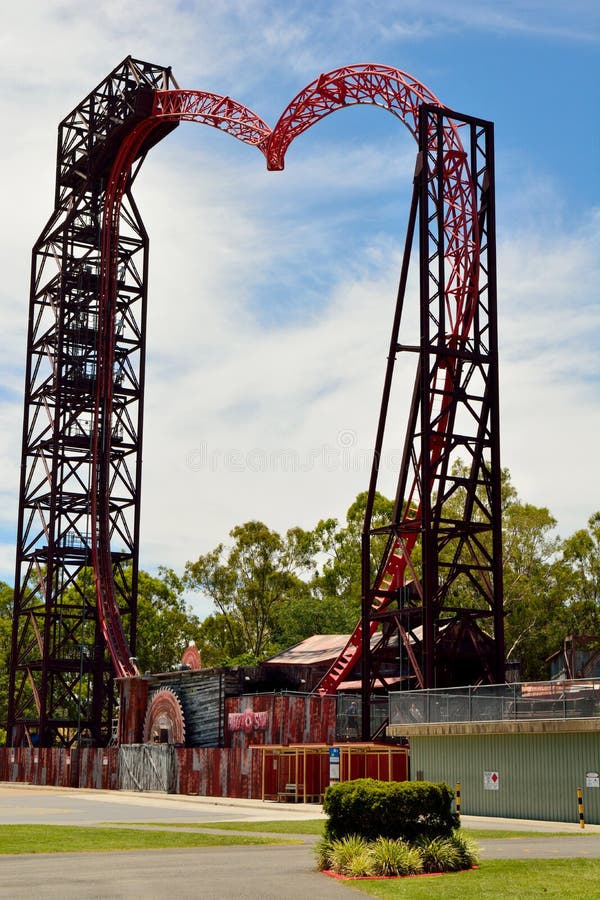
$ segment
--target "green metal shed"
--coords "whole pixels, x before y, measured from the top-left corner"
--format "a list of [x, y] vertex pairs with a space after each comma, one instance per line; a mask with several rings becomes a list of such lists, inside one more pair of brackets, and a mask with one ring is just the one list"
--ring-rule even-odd
[[444, 781], [454, 789], [457, 782], [461, 783], [461, 810], [463, 814], [571, 822], [579, 822], [577, 790], [582, 788], [585, 822], [600, 824], [600, 720], [596, 719], [569, 720], [481, 722], [389, 726], [388, 733], [392, 736], [406, 735], [410, 740], [411, 779], [417, 780]]

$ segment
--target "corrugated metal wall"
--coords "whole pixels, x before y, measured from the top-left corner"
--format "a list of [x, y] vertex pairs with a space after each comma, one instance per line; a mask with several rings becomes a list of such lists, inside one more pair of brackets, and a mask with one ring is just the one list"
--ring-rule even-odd
[[[280, 694], [259, 694], [230, 697], [225, 701], [226, 744], [232, 747], [245, 748], [252, 744], [279, 744], [314, 743], [335, 744], [335, 698], [327, 696], [283, 693]], [[228, 726], [229, 713], [242, 713], [250, 710], [254, 712], [267, 712], [267, 725], [265, 729], [252, 731], [248, 733], [243, 730], [231, 731]]]
[[[463, 814], [558, 821], [578, 822], [577, 789], [583, 788], [585, 822], [600, 824], [600, 787], [586, 787], [586, 774], [600, 772], [600, 740], [597, 733], [431, 736], [411, 736], [411, 778], [444, 782], [454, 789], [456, 783], [461, 782], [461, 810]], [[484, 773], [498, 773], [494, 783], [488, 774], [487, 783], [499, 785], [497, 790], [484, 788]]]
[[248, 749], [212, 748], [176, 748], [177, 770], [177, 778], [175, 792], [180, 794], [221, 797], [261, 798], [261, 780], [260, 755]]
[[47, 785], [103, 789], [118, 789], [118, 748], [92, 748], [67, 750], [63, 748], [0, 748], [0, 780], [11, 782], [20, 782], [38, 785]]
[[[162, 785], [175, 793], [260, 799], [262, 791], [262, 755], [249, 749], [253, 744], [276, 743], [318, 743], [331, 744], [335, 742], [335, 698], [312, 695], [264, 694], [225, 697], [231, 686], [220, 672], [213, 677], [201, 680], [163, 678], [161, 685], [179, 690], [192, 741], [226, 740], [229, 746], [171, 748], [167, 745], [157, 745], [155, 754], [174, 752], [174, 771], [169, 778], [154, 779], [153, 765], [158, 763], [143, 744], [125, 745], [120, 748], [69, 750], [62, 748], [37, 749], [23, 748], [0, 748], [0, 780], [45, 785], [118, 789], [120, 777], [122, 789], [160, 790]], [[226, 726], [228, 713], [266, 712], [265, 729], [231, 730]], [[139, 728], [135, 721], [143, 711], [139, 691], [124, 694], [128, 711], [127, 733], [137, 733]], [[207, 692], [204, 698], [196, 693], [196, 689]], [[181, 690], [182, 681], [188, 691]]]

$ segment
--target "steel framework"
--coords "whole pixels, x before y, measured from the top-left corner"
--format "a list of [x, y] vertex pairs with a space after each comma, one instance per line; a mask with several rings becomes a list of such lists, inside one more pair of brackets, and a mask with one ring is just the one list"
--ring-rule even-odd
[[123, 137], [151, 110], [154, 89], [172, 86], [170, 70], [127, 58], [59, 124], [54, 211], [33, 248], [27, 355], [8, 720], [10, 742], [34, 741], [42, 745], [73, 742], [85, 734], [93, 743], [107, 743], [113, 709], [113, 667], [106, 657], [105, 642], [95, 600], [92, 575], [91, 510], [95, 452], [105, 459], [111, 483], [110, 502], [105, 511], [111, 546], [111, 567], [121, 618], [120, 639], [135, 646], [137, 576], [146, 307], [147, 236], [129, 188], [121, 211], [114, 330], [113, 398], [99, 431], [94, 431], [96, 378], [102, 364], [98, 293], [101, 259], [100, 238], [106, 178]]
[[[362, 541], [362, 617], [349, 642], [317, 689], [323, 693], [334, 693], [362, 658], [362, 738], [371, 738], [370, 713], [375, 681], [386, 684], [377, 660], [395, 633], [400, 651], [397, 671], [405, 687], [504, 681], [504, 653], [496, 281], [493, 124], [448, 110], [421, 84], [400, 71], [382, 66], [348, 66], [320, 76], [292, 100], [277, 124], [266, 148], [269, 168], [282, 168], [285, 151], [295, 136], [338, 108], [359, 103], [373, 103], [399, 116], [419, 142], [412, 199], [367, 500]], [[413, 354], [417, 361], [414, 389], [392, 518], [388, 526], [372, 529], [372, 516], [396, 358], [398, 353]], [[410, 347], [398, 342], [411, 253], [418, 219], [420, 290], [420, 344]], [[387, 536], [386, 548], [375, 574], [371, 570], [371, 542], [375, 533]]]
[[[437, 636], [450, 614], [461, 620], [492, 615], [495, 653], [489, 666], [478, 654], [482, 677], [498, 679], [503, 658], [499, 510], [492, 125], [448, 112], [424, 86], [396, 68], [372, 65], [346, 67], [319, 77], [292, 101], [272, 131], [256, 114], [227, 96], [178, 89], [170, 70], [128, 58], [60, 124], [55, 211], [33, 250], [8, 726], [10, 742], [69, 743], [88, 735], [95, 744], [108, 742], [113, 706], [113, 676], [134, 676], [146, 310], [147, 237], [130, 189], [147, 151], [183, 119], [212, 125], [263, 151], [269, 169], [283, 169], [286, 148], [297, 135], [339, 107], [362, 103], [381, 105], [402, 119], [419, 141], [418, 165], [373, 466], [363, 541], [363, 617], [343, 654], [319, 687], [322, 692], [334, 691], [363, 654], [363, 671], [372, 672], [370, 641], [395, 599], [402, 602], [393, 616], [419, 685], [435, 684]], [[418, 360], [416, 384], [393, 520], [386, 529], [387, 549], [374, 581], [368, 567], [372, 509], [396, 353], [414, 352]], [[421, 252], [421, 346], [407, 349], [397, 342], [417, 209]], [[415, 580], [419, 602], [403, 604], [408, 573]], [[421, 540], [424, 578], [420, 578], [410, 555]], [[363, 729], [368, 732], [369, 679], [364, 678]], [[467, 455], [467, 472], [453, 469], [459, 450]], [[464, 151], [459, 130], [469, 133], [469, 148]]]

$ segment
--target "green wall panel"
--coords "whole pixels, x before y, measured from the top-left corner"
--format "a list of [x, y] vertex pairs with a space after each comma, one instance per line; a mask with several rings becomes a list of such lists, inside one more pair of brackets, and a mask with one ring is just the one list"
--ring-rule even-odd
[[[572, 822], [578, 822], [577, 789], [583, 788], [585, 822], [600, 824], [600, 788], [586, 787], [586, 774], [592, 772], [600, 773], [600, 738], [598, 734], [588, 733], [549, 734], [536, 734], [411, 737], [411, 778], [445, 782], [454, 789], [456, 783], [461, 782], [461, 812], [466, 815], [476, 815]], [[498, 773], [498, 790], [484, 789], [484, 775], [487, 771]]]

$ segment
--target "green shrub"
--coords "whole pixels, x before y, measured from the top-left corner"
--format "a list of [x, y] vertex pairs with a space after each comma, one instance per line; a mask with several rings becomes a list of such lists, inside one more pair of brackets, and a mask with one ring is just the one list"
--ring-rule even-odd
[[461, 859], [461, 853], [451, 838], [443, 838], [439, 837], [430, 839], [426, 838], [420, 840], [418, 847], [421, 856], [423, 867], [423, 871], [427, 873], [456, 871], [462, 868]]
[[421, 838], [417, 845], [412, 846], [404, 841], [381, 837], [370, 843], [358, 835], [350, 835], [340, 839], [331, 841], [325, 838], [317, 843], [316, 850], [319, 870], [330, 869], [337, 873], [348, 877], [375, 876], [381, 875], [390, 877], [412, 875], [422, 873], [447, 872], [470, 868], [478, 861], [478, 848], [471, 839], [455, 832], [449, 838]]
[[377, 875], [390, 876], [402, 876], [416, 874], [422, 871], [423, 866], [420, 854], [418, 849], [410, 846], [406, 842], [380, 837], [371, 845], [371, 850], [373, 862], [373, 873]]
[[359, 779], [329, 786], [325, 793], [323, 808], [329, 817], [324, 833], [332, 839], [339, 839], [350, 834], [358, 834], [369, 840], [384, 837], [414, 841], [423, 836], [430, 837], [449, 836], [458, 825], [458, 817], [452, 813], [451, 805], [454, 794], [446, 784], [425, 782], [384, 782], [373, 779]]
[[365, 839], [357, 835], [349, 835], [331, 842], [330, 858], [331, 862], [331, 869], [338, 874], [349, 875], [351, 868], [356, 876], [356, 867], [353, 863], [354, 857], [360, 856], [362, 863], [366, 859], [365, 854], [369, 853], [368, 843]]
[[352, 854], [348, 860], [343, 874], [349, 877], [368, 877], [376, 874], [374, 867], [373, 857], [369, 847], [365, 846], [364, 848], [358, 849]]
[[331, 848], [332, 844], [331, 840], [325, 837], [321, 837], [315, 844], [315, 850], [317, 858], [317, 866], [320, 871], [330, 869], [332, 864], [331, 855]]
[[460, 855], [460, 869], [466, 869], [471, 868], [479, 863], [480, 859], [479, 847], [473, 839], [458, 831], [454, 831], [449, 840], [453, 843]]

